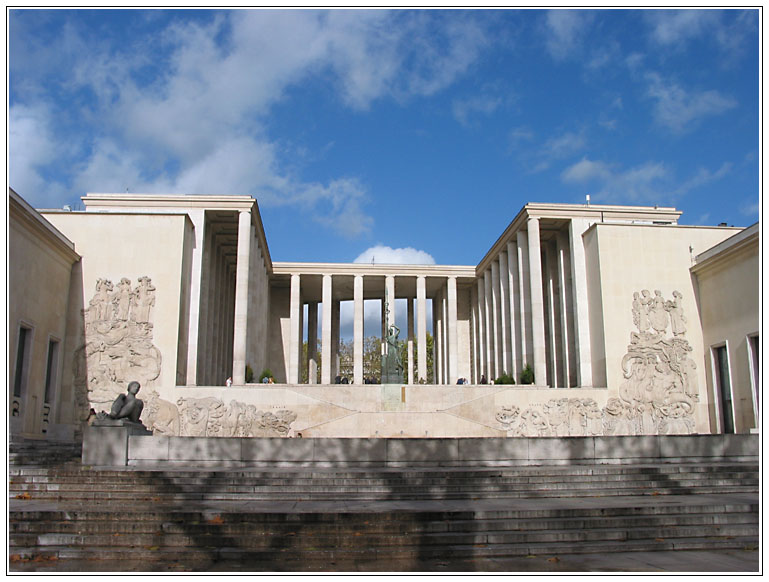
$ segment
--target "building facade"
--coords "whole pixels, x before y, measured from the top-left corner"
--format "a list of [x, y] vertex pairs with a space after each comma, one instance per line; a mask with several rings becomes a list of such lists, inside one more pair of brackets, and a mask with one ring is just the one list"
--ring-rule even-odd
[[[141, 381], [148, 404], [146, 420], [158, 433], [194, 436], [282, 435], [300, 431], [305, 436], [509, 436], [616, 434], [683, 434], [755, 429], [759, 399], [756, 376], [733, 374], [728, 390], [721, 383], [715, 391], [712, 369], [712, 330], [725, 325], [705, 316], [701, 303], [720, 305], [718, 276], [711, 266], [726, 241], [745, 236], [743, 228], [678, 226], [680, 212], [672, 208], [541, 204], [526, 204], [477, 266], [387, 265], [272, 262], [256, 200], [249, 196], [214, 196], [87, 194], [84, 212], [42, 211], [39, 215], [72, 243], [73, 263], [67, 332], [73, 339], [63, 364], [62, 393], [71, 394], [72, 423], [77, 424], [90, 409], [103, 410], [134, 379]], [[382, 302], [381, 337], [385, 337], [405, 303], [406, 372], [402, 386], [364, 386], [364, 302], [375, 298]], [[744, 253], [735, 255], [754, 279], [745, 279], [750, 307], [733, 316], [751, 329], [746, 335], [752, 369], [758, 371], [757, 262]], [[348, 385], [338, 385], [341, 303], [350, 302], [353, 314], [353, 359]], [[246, 383], [247, 371], [272, 370], [276, 385]], [[427, 334], [433, 336], [432, 375], [427, 369]], [[516, 385], [491, 384], [500, 376], [512, 376]], [[726, 408], [734, 423], [722, 421]], [[519, 384], [533, 374], [532, 384]]]

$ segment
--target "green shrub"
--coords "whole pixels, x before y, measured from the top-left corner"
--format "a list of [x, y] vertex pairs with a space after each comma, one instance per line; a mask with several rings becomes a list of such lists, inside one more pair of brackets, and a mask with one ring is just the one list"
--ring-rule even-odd
[[529, 364], [526, 364], [522, 372], [521, 371], [520, 383], [524, 385], [530, 384], [534, 384], [534, 373]]
[[254, 374], [253, 370], [250, 365], [246, 365], [245, 376], [245, 382], [248, 383], [252, 383], [254, 378]]
[[515, 384], [515, 381], [513, 377], [503, 372], [503, 374], [499, 377], [495, 379], [495, 384], [501, 384], [506, 385], [504, 384], [510, 385]]

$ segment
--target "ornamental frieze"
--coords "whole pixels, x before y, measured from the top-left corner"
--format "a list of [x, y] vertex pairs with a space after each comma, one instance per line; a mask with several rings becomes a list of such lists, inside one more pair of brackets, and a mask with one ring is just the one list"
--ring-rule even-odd
[[297, 419], [297, 414], [291, 410], [261, 411], [254, 405], [232, 400], [227, 404], [215, 397], [196, 398], [186, 397], [179, 398], [176, 404], [163, 400], [153, 390], [148, 399], [145, 425], [157, 435], [207, 437], [287, 437], [291, 430], [291, 424]]

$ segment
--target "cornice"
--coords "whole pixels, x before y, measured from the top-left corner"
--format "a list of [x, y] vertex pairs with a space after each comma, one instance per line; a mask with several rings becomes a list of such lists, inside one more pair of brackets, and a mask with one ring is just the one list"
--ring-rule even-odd
[[273, 274], [280, 275], [300, 274], [305, 275], [333, 275], [392, 276], [415, 277], [419, 276], [432, 277], [448, 277], [452, 276], [466, 278], [475, 278], [475, 268], [471, 266], [419, 265], [408, 265], [353, 263], [323, 263], [273, 262]]

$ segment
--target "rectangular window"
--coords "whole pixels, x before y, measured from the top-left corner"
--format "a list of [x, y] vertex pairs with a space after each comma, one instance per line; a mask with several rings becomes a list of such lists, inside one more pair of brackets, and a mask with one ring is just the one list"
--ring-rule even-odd
[[17, 347], [17, 352], [14, 382], [14, 397], [20, 398], [25, 388], [27, 373], [27, 364], [29, 357], [29, 353], [31, 334], [31, 329], [20, 325]]
[[58, 353], [59, 341], [50, 338], [48, 348], [48, 354], [45, 385], [45, 397], [44, 402], [51, 404], [54, 393], [54, 389], [56, 381], [57, 366], [58, 360]]
[[757, 334], [752, 336], [748, 336], [749, 359], [751, 368], [751, 378], [753, 391], [754, 409], [754, 414], [756, 421], [756, 427], [758, 427], [759, 407], [759, 400], [760, 396], [759, 385], [759, 366], [760, 348], [759, 335]]
[[717, 391], [719, 398], [721, 417], [721, 427], [723, 433], [735, 433], [733, 414], [732, 395], [730, 380], [727, 346], [720, 346], [713, 349], [715, 368], [717, 387]]

